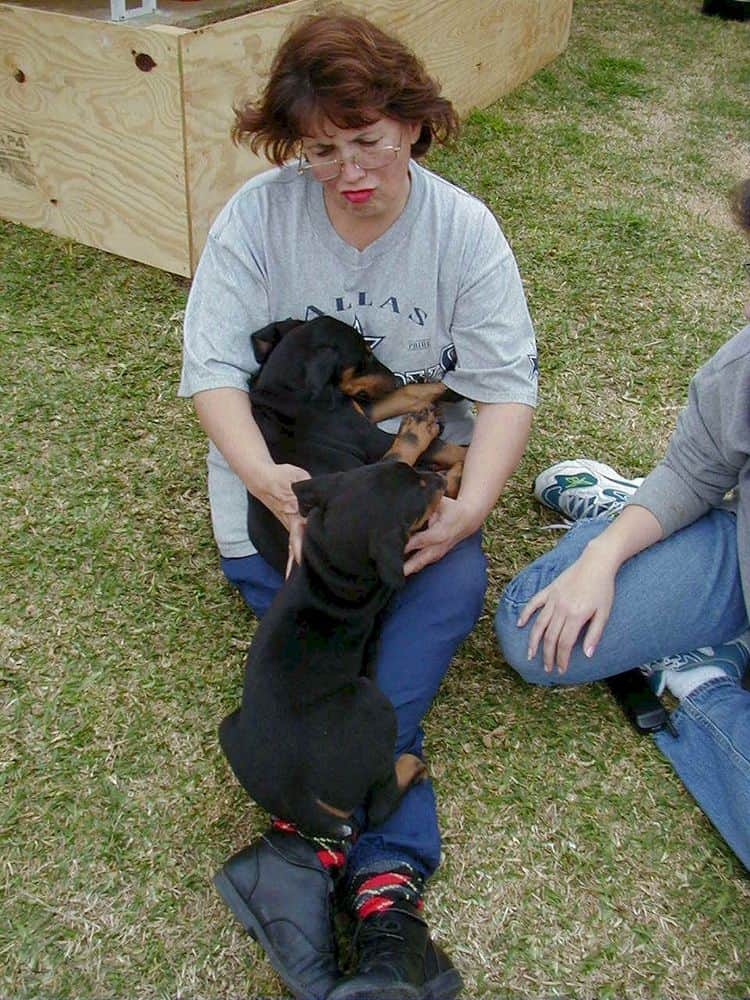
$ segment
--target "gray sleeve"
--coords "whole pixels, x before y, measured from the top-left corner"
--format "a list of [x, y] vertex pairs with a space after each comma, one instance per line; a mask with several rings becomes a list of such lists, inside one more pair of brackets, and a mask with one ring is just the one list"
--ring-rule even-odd
[[233, 231], [237, 225], [231, 218], [222, 226], [215, 226], [207, 240], [189, 294], [184, 323], [182, 375], [178, 394], [187, 398], [203, 390], [227, 387], [247, 390], [249, 375], [258, 368], [253, 353], [249, 335], [269, 322], [267, 294], [262, 262], [242, 234]]
[[444, 382], [459, 394], [477, 402], [519, 402], [535, 407], [537, 395], [537, 353], [534, 333], [517, 265], [511, 250], [494, 217], [484, 206], [475, 226], [476, 242], [467, 247], [462, 279], [453, 314], [451, 332], [457, 359], [456, 369], [445, 374]]
[[629, 502], [646, 508], [659, 520], [664, 538], [691, 523], [721, 503], [726, 493], [736, 486], [742, 457], [733, 455], [727, 443], [727, 421], [734, 409], [734, 392], [737, 387], [726, 369], [717, 372], [710, 361], [691, 381], [687, 404], [680, 414], [663, 459], [648, 476]]

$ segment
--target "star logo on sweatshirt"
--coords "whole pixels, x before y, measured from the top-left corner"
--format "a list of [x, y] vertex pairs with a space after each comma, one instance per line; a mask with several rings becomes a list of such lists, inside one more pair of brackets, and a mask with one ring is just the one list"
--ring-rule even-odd
[[362, 324], [357, 315], [356, 314], [351, 325], [360, 335], [370, 350], [374, 351], [377, 346], [384, 340], [384, 336], [374, 336], [366, 334], [363, 328]]

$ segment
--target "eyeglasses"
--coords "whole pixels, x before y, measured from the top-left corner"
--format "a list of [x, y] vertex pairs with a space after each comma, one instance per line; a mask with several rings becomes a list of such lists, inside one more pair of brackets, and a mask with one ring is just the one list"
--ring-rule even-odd
[[306, 152], [300, 148], [297, 170], [298, 175], [302, 175], [309, 170], [315, 179], [321, 182], [332, 180], [338, 177], [346, 163], [350, 162], [362, 172], [381, 169], [388, 166], [395, 161], [403, 145], [386, 145], [378, 141], [361, 148], [359, 152], [350, 157], [330, 159], [325, 159]]

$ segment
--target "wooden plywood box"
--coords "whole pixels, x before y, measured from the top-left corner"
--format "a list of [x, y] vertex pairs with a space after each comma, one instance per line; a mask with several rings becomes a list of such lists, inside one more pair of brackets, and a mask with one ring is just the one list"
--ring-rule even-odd
[[[231, 0], [159, 0], [157, 14], [111, 23], [107, 0], [21, 2], [0, 4], [0, 216], [51, 232], [182, 275], [192, 275], [213, 217], [232, 193], [249, 177], [268, 166], [245, 149], [231, 145], [232, 105], [259, 93], [278, 41], [297, 16], [322, 7], [318, 0], [293, 0], [244, 13], [250, 5]], [[363, 13], [416, 49], [461, 113], [487, 105], [525, 80], [567, 46], [573, 0], [348, 0], [348, 8]]]

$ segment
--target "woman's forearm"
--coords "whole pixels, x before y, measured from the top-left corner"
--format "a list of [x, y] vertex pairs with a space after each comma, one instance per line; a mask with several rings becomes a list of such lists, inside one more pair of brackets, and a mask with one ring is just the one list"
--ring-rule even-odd
[[529, 435], [534, 410], [525, 404], [515, 403], [495, 403], [491, 404], [477, 404], [477, 417], [471, 443], [466, 456], [458, 501], [468, 511], [472, 524], [472, 531], [478, 529], [494, 505], [522, 457]]
[[587, 545], [581, 557], [605, 567], [614, 575], [627, 560], [654, 544], [662, 538], [662, 530], [658, 520], [647, 508], [634, 504], [626, 506], [604, 531]]
[[533, 410], [524, 404], [478, 404], [478, 414], [472, 439], [465, 458], [462, 481], [456, 500], [444, 499], [426, 530], [414, 533], [407, 543], [406, 550], [409, 557], [405, 565], [405, 573], [409, 575], [436, 561], [457, 544], [479, 529], [520, 460], [528, 437]]
[[244, 391], [229, 387], [203, 391], [194, 395], [194, 405], [200, 423], [204, 431], [224, 457], [231, 468], [252, 494], [256, 495], [263, 490], [263, 473], [273, 462], [265, 442], [253, 417], [249, 397]]
[[275, 464], [252, 413], [249, 397], [241, 390], [227, 387], [196, 393], [194, 403], [201, 426], [250, 493], [264, 504], [287, 528], [292, 536], [292, 549], [295, 559], [299, 562], [301, 542], [300, 523], [297, 500], [291, 484], [310, 477], [307, 471], [291, 464]]

